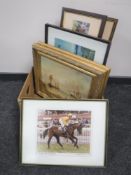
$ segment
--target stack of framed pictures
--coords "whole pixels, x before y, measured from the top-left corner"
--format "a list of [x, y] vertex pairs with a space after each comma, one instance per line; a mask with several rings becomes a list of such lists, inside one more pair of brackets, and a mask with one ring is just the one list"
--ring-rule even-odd
[[54, 25], [48, 24], [45, 25], [45, 42], [56, 47], [67, 51], [80, 56], [86, 59], [92, 60], [93, 61], [97, 63], [106, 65], [107, 60], [111, 44], [118, 20], [114, 18], [106, 17], [108, 16], [88, 12], [76, 10], [74, 9], [64, 8], [63, 7], [60, 27]]
[[[118, 20], [104, 15], [66, 8], [63, 7], [60, 27], [54, 25], [48, 24], [45, 25], [45, 42], [37, 42], [32, 45], [34, 67], [32, 71], [28, 76], [26, 81], [18, 98], [18, 102], [21, 110], [20, 147], [20, 159], [22, 164], [41, 165], [58, 165], [102, 167], [105, 166], [106, 160], [107, 123], [108, 119], [108, 109], [109, 107], [108, 100], [104, 99], [104, 94], [111, 69], [106, 66], [107, 59], [111, 44]], [[62, 118], [69, 121], [66, 124], [62, 123], [61, 124]]]
[[[110, 71], [108, 67], [83, 58], [45, 43], [39, 42], [32, 46], [33, 50], [34, 64], [34, 70], [35, 92], [38, 96], [33, 93], [33, 87], [30, 87], [30, 82], [32, 83], [33, 77], [32, 73], [28, 76], [28, 80], [19, 96], [23, 102], [19, 102], [21, 109], [20, 148], [20, 160], [23, 165], [56, 165], [79, 166], [101, 167], [105, 166], [106, 160], [107, 132], [108, 110], [108, 100], [101, 99], [104, 92]], [[71, 132], [69, 135], [65, 135], [62, 130], [59, 122], [61, 117], [69, 115], [67, 114], [72, 113], [72, 118], [68, 127]], [[29, 96], [22, 98], [22, 95], [29, 94]]]
[[40, 42], [33, 45], [34, 65], [35, 85], [37, 94], [45, 98], [70, 99], [88, 99], [90, 98], [95, 99], [102, 98], [106, 85], [110, 71], [111, 70], [107, 67], [103, 65], [98, 64], [87, 59], [87, 60], [80, 57], [55, 47], [41, 42]]

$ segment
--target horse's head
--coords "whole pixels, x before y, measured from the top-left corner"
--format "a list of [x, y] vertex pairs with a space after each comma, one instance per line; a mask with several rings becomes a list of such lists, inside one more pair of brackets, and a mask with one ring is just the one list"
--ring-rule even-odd
[[79, 134], [81, 135], [82, 133], [82, 129], [84, 126], [85, 125], [81, 122], [80, 121], [77, 125], [77, 128], [76, 128]]
[[75, 129], [81, 128], [85, 126], [84, 125], [82, 122], [76, 122], [72, 124], [71, 124], [74, 128]]

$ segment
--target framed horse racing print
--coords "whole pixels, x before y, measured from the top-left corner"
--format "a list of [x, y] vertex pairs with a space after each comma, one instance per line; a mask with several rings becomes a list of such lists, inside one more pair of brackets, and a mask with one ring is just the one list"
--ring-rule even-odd
[[[45, 100], [27, 99], [23, 99], [22, 103], [21, 124], [21, 135], [20, 152], [21, 157], [20, 159], [22, 164], [43, 165], [58, 165], [81, 166], [98, 166], [102, 167], [105, 166], [106, 154], [107, 121], [108, 113], [108, 100], [95, 100], [83, 101], [61, 100]], [[68, 118], [68, 122], [64, 123], [64, 130], [61, 122], [59, 122], [63, 120]]]

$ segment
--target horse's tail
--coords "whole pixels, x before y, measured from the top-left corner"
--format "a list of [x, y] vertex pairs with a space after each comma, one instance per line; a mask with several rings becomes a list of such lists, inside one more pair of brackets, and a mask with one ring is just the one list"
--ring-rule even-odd
[[48, 128], [44, 130], [43, 134], [43, 138], [45, 138], [47, 136], [49, 128], [48, 130]]

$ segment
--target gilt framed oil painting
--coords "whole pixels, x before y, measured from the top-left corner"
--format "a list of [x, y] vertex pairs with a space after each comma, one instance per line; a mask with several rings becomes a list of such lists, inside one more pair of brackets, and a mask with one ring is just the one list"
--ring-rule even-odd
[[[75, 89], [72, 91], [73, 90], [68, 91], [68, 93], [72, 92], [70, 97], [73, 99], [82, 99], [82, 93], [80, 96], [80, 86], [83, 86], [85, 89], [91, 86], [89, 94], [87, 92], [84, 98], [85, 99], [89, 99], [87, 98], [94, 99], [99, 99], [103, 98], [104, 91], [107, 83], [110, 71], [110, 70], [111, 69], [106, 66], [99, 64], [96, 63], [86, 59], [85, 60], [82, 58], [78, 56], [50, 45], [42, 42], [37, 42], [39, 43], [35, 43], [32, 45], [33, 51], [34, 63], [34, 67], [35, 85], [36, 93], [45, 98], [60, 98], [60, 96], [57, 96], [63, 93], [55, 94], [48, 93], [51, 91], [43, 90], [46, 88], [41, 88], [45, 86], [43, 86], [41, 81], [43, 77], [47, 76], [44, 73], [47, 62], [48, 63], [47, 70], [48, 74], [52, 71], [51, 75], [48, 75], [48, 82], [46, 77], [45, 81], [48, 88], [46, 87], [51, 90], [52, 88], [52, 92], [56, 92], [56, 87], [54, 91], [53, 89], [56, 83], [59, 88], [62, 85], [58, 86], [58, 81], [61, 85], [61, 81], [59, 81], [59, 77], [61, 77], [62, 81], [65, 83], [70, 80], [71, 80], [71, 85], [75, 78], [75, 82], [72, 87], [75, 85]], [[54, 78], [53, 74], [56, 75], [52, 72], [55, 71], [52, 66], [55, 65], [57, 73], [59, 71], [58, 75], [58, 79], [57, 82]], [[70, 79], [74, 76], [76, 76], [79, 74], [78, 78], [73, 77], [73, 81]], [[79, 86], [79, 82], [82, 82], [86, 84], [80, 85]], [[78, 81], [76, 86], [76, 79], [79, 80], [79, 78], [82, 80]], [[84, 76], [87, 78], [88, 75], [88, 82], [87, 79], [83, 80]], [[71, 70], [75, 73], [73, 74], [69, 73]], [[67, 83], [66, 85], [63, 89], [65, 90]], [[61, 96], [61, 98], [64, 98], [65, 96]], [[66, 98], [69, 98], [69, 96], [66, 96]], [[46, 61], [44, 60], [48, 60], [48, 62]], [[90, 76], [90, 80], [89, 82], [89, 78]], [[49, 64], [52, 63], [54, 64]], [[67, 78], [70, 77], [69, 79]]]
[[[43, 46], [41, 51], [40, 52], [41, 47], [38, 48], [34, 46], [33, 50], [34, 60], [34, 65], [35, 85], [36, 93], [41, 96], [45, 98], [62, 99], [84, 99], [93, 98], [93, 95], [94, 89], [98, 87], [96, 87], [96, 83], [97, 75], [94, 74], [87, 70], [82, 69], [77, 66], [72, 64], [67, 61], [63, 61], [62, 59], [63, 57], [62, 52], [58, 57], [55, 50], [50, 51], [47, 50], [46, 46]], [[71, 55], [67, 56], [67, 59], [70, 59]]]

